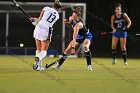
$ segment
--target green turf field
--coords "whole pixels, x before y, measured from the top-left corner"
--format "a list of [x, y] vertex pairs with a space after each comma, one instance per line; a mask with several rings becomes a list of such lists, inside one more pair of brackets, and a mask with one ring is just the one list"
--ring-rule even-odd
[[[0, 56], [0, 93], [140, 93], [140, 59], [129, 59], [128, 61], [129, 65], [125, 66], [122, 59], [118, 59], [116, 65], [112, 65], [111, 63], [111, 59], [107, 58], [99, 58], [91, 59], [94, 61], [93, 66], [93, 71], [91, 72], [87, 71], [87, 69], [85, 59], [75, 58], [70, 58], [66, 61], [61, 70], [55, 70], [49, 69], [45, 71], [41, 72], [33, 71], [32, 66], [33, 60], [34, 62], [34, 57], [30, 56]], [[43, 64], [49, 63], [57, 59], [58, 58], [45, 58]]]

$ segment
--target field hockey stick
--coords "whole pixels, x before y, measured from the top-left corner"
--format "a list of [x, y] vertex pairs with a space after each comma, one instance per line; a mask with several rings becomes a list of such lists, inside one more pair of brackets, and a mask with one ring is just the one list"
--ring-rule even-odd
[[140, 33], [137, 33], [136, 36], [140, 36]]
[[46, 70], [47, 69], [53, 65], [59, 62], [59, 59], [55, 61], [50, 64], [46, 64], [45, 68], [46, 66]]
[[32, 22], [34, 21], [28, 13], [21, 7], [17, 1], [13, 0], [12, 1], [16, 7], [20, 9], [27, 18]]
[[112, 31], [110, 32], [101, 32], [100, 35], [105, 35], [115, 33]]
[[129, 38], [135, 41], [139, 38], [137, 37], [140, 36], [140, 33], [138, 33], [134, 35], [128, 35]]

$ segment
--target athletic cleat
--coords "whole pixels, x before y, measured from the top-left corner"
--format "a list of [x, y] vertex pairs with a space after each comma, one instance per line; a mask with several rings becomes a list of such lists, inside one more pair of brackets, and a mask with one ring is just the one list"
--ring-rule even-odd
[[52, 65], [52, 69], [61, 69], [61, 67], [57, 62], [53, 67]]
[[33, 64], [33, 68], [35, 71], [38, 67], [38, 65], [37, 64]]
[[39, 67], [35, 70], [38, 71], [44, 71], [45, 70], [43, 66], [37, 66]]
[[113, 59], [112, 64], [113, 65], [117, 64], [116, 63], [116, 59]]
[[88, 71], [92, 71], [92, 66], [90, 65], [88, 65]]
[[45, 70], [43, 66], [41, 66], [40, 71], [44, 71]]
[[128, 65], [128, 63], [126, 62], [124, 62], [124, 65]]
[[33, 65], [33, 69], [36, 70], [38, 67], [39, 62], [39, 58], [37, 57], [36, 56], [35, 61]]

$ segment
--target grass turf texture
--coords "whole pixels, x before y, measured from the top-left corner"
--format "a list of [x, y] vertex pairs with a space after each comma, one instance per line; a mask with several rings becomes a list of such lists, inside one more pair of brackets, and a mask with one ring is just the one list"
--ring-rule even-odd
[[[0, 93], [139, 93], [140, 89], [140, 59], [129, 59], [128, 61], [129, 65], [127, 66], [123, 64], [123, 60], [118, 58], [116, 66], [111, 64], [112, 60], [109, 58], [96, 58], [92, 59], [93, 63], [93, 71], [91, 72], [87, 71], [86, 63], [84, 58], [68, 58], [64, 64], [61, 70], [55, 70], [49, 69], [43, 72], [35, 71], [32, 68], [32, 64], [34, 61], [34, 57], [30, 56], [20, 56], [14, 55], [16, 56], [0, 56]], [[44, 67], [46, 63], [51, 63], [51, 62], [56, 60], [58, 58], [44, 58], [43, 63]]]

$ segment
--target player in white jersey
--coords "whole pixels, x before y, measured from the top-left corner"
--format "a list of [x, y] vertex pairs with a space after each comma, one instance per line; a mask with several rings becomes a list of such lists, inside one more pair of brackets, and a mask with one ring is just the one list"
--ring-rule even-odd
[[45, 41], [48, 37], [49, 33], [49, 29], [50, 31], [53, 25], [59, 18], [59, 14], [54, 8], [48, 7], [44, 7], [43, 10], [43, 15], [40, 16], [42, 16], [41, 21], [40, 19], [36, 26], [34, 32], [34, 38], [35, 38], [41, 41]]
[[34, 36], [36, 44], [36, 52], [35, 61], [33, 65], [33, 69], [36, 70], [44, 70], [43, 66], [42, 65], [42, 59], [46, 56], [49, 45], [51, 41], [52, 32], [53, 28], [52, 27], [57, 20], [59, 19], [59, 15], [58, 11], [61, 7], [61, 3], [58, 1], [56, 1], [53, 6], [54, 7], [44, 7], [38, 18], [34, 18], [33, 26], [34, 25], [35, 25]]

